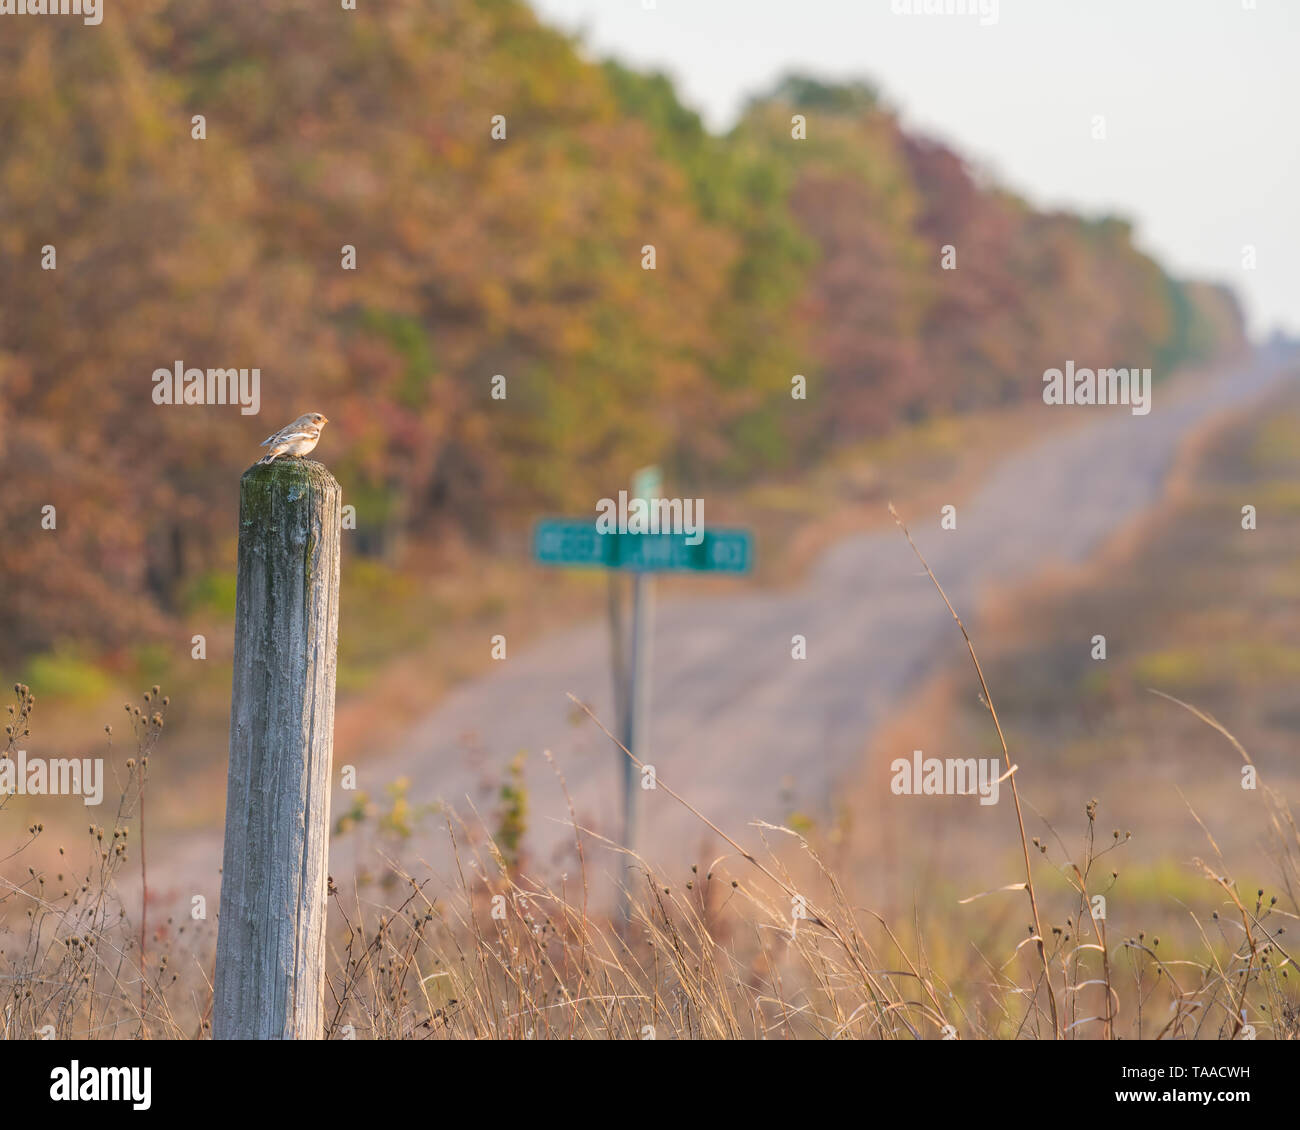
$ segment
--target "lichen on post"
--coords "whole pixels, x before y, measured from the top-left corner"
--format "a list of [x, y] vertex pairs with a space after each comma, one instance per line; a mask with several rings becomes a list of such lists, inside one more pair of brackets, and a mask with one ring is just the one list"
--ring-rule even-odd
[[289, 458], [250, 467], [241, 478], [235, 631], [226, 822], [212, 1031], [215, 1039], [318, 1038], [322, 1037], [330, 783], [335, 695], [340, 561], [341, 489], [331, 473], [319, 462]]

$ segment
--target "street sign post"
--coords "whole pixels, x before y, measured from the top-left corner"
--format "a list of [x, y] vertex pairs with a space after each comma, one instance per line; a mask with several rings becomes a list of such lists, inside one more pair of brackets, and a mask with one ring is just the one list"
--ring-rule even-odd
[[[706, 529], [694, 536], [683, 533], [599, 532], [594, 518], [545, 518], [534, 527], [533, 558], [542, 565], [576, 568], [603, 568], [609, 572], [611, 649], [618, 728], [624, 747], [644, 766], [649, 754], [649, 706], [653, 605], [653, 574], [667, 572], [746, 574], [753, 567], [753, 538], [749, 530], [734, 528]], [[636, 841], [636, 799], [638, 782], [636, 764], [620, 753], [623, 800], [623, 845], [630, 854]], [[646, 467], [633, 475], [631, 497], [649, 502], [662, 498], [662, 475], [658, 467]], [[620, 916], [625, 925], [630, 917], [631, 854], [627, 855], [620, 897]], [[622, 604], [622, 575], [632, 576], [632, 620], [630, 634], [624, 631]]]

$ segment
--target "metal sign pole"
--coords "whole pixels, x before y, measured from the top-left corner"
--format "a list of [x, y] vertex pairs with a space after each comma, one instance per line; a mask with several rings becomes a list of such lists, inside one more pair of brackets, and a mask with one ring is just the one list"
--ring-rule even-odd
[[[636, 572], [633, 579], [633, 604], [628, 688], [625, 699], [624, 745], [643, 766], [649, 755], [649, 733], [653, 623], [653, 576], [645, 572]], [[633, 881], [634, 860], [630, 853], [635, 850], [637, 797], [640, 783], [638, 769], [630, 758], [623, 757], [623, 845], [626, 851], [619, 917], [626, 924], [631, 921], [630, 888]]]
[[617, 570], [610, 569], [608, 573], [608, 614], [610, 634], [612, 683], [613, 687], [615, 728], [621, 739], [627, 735], [628, 670], [625, 631], [624, 601], [623, 596], [624, 589], [623, 578]]
[[[652, 620], [652, 577], [639, 567], [633, 574], [632, 617], [627, 689], [625, 695], [624, 746], [643, 765], [648, 753], [648, 721]], [[631, 853], [635, 850], [638, 771], [631, 759], [621, 755], [623, 763], [623, 832], [624, 864], [620, 898], [620, 920], [626, 927], [631, 922], [631, 889], [634, 861]], [[633, 473], [630, 493], [633, 498], [649, 501], [662, 494], [662, 472], [658, 466], [647, 466]]]

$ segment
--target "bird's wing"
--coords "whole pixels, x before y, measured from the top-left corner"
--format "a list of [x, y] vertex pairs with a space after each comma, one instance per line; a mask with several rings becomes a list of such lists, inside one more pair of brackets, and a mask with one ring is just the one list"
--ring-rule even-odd
[[278, 431], [267, 437], [259, 446], [268, 446], [281, 437], [281, 432]]
[[315, 438], [318, 433], [307, 431], [279, 432], [275, 438], [277, 442], [284, 443], [292, 442], [298, 440]]

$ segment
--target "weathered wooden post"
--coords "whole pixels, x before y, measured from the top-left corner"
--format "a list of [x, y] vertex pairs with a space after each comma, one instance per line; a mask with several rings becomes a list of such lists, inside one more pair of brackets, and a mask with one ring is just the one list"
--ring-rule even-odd
[[241, 478], [236, 612], [227, 803], [212, 1029], [214, 1039], [309, 1039], [322, 1037], [330, 790], [335, 693], [340, 563], [341, 489], [322, 463], [285, 457], [270, 464], [251, 466]]

